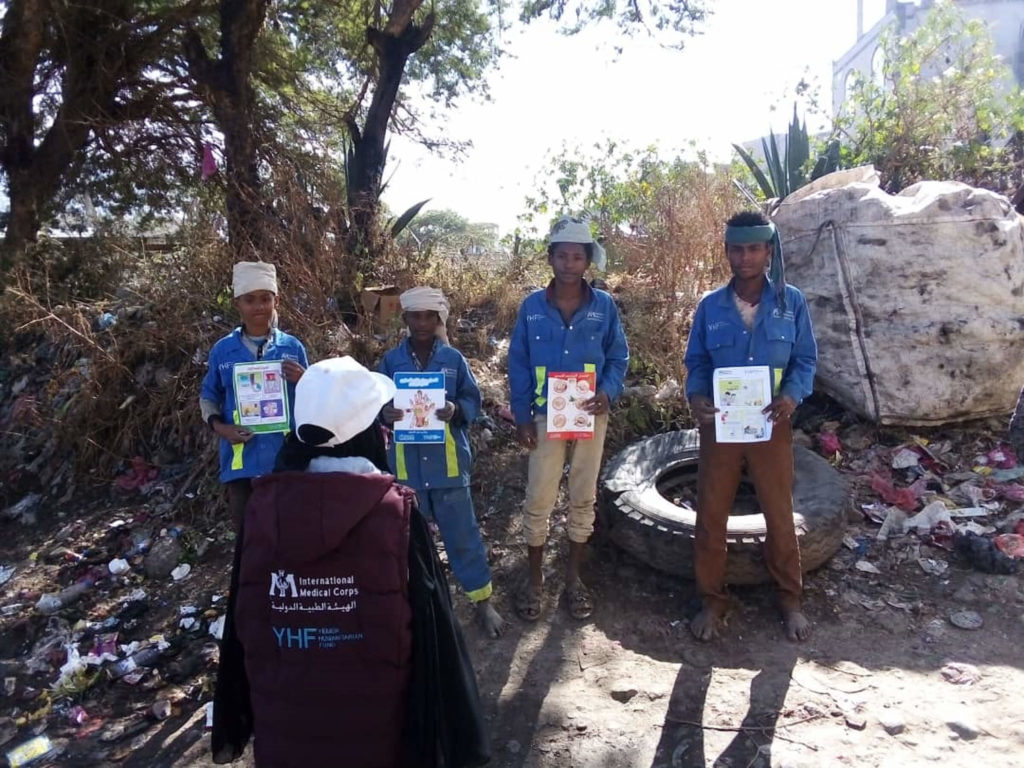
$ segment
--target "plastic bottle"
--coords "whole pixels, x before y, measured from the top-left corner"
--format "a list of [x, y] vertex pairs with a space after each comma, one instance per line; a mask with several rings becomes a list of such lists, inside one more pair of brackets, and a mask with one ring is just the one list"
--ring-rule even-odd
[[84, 579], [54, 594], [50, 593], [42, 595], [36, 605], [37, 610], [44, 614], [52, 614], [76, 601], [91, 588], [93, 583], [92, 579]]

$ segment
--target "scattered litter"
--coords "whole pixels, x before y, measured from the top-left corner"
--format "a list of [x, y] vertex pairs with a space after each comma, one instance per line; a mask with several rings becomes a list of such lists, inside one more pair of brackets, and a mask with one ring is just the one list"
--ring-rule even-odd
[[842, 445], [839, 437], [834, 432], [828, 431], [822, 431], [817, 436], [819, 445], [823, 454], [827, 456], [833, 456], [842, 452]]
[[897, 507], [890, 507], [887, 511], [880, 528], [876, 535], [877, 540], [886, 540], [891, 536], [898, 536], [904, 533], [907, 516], [903, 510]]
[[992, 511], [985, 507], [969, 507], [965, 508], [958, 508], [946, 510], [952, 518], [962, 518], [985, 517], [992, 515]]
[[920, 456], [916, 451], [904, 447], [895, 453], [891, 462], [891, 466], [895, 469], [909, 469], [907, 468], [918, 466], [920, 461]]
[[56, 751], [50, 739], [45, 735], [39, 735], [7, 752], [6, 757], [9, 768], [25, 768], [31, 765], [40, 763], [54, 755]]
[[1016, 559], [1024, 559], [1024, 536], [1014, 533], [1012, 534], [1001, 534], [995, 537], [993, 541], [995, 547], [1006, 556]]
[[1009, 469], [998, 469], [993, 471], [990, 476], [992, 480], [998, 483], [1003, 483], [1019, 479], [1024, 477], [1024, 466], [1019, 466]]
[[0, 585], [5, 584], [12, 577], [16, 570], [15, 566], [0, 566]]
[[919, 486], [917, 481], [910, 487], [897, 489], [890, 481], [878, 475], [873, 475], [871, 481], [871, 487], [886, 503], [897, 506], [906, 511], [913, 511], [917, 506], [917, 501], [920, 494], [924, 489], [923, 484]]
[[979, 669], [975, 666], [970, 664], [957, 662], [947, 662], [940, 671], [943, 678], [952, 684], [970, 686], [977, 682], [981, 679], [981, 674]]
[[20, 501], [4, 510], [3, 516], [8, 519], [15, 520], [25, 525], [34, 525], [36, 521], [36, 510], [42, 498], [40, 494], [36, 493], [30, 493], [20, 500]]
[[191, 571], [191, 566], [187, 563], [183, 563], [172, 569], [170, 576], [176, 581], [180, 581], [186, 578]]
[[136, 456], [131, 460], [132, 466], [128, 473], [117, 477], [114, 481], [115, 486], [120, 489], [127, 491], [139, 489], [158, 478], [160, 472], [159, 468], [148, 464], [141, 456]]
[[997, 447], [989, 452], [984, 458], [980, 457], [978, 462], [992, 467], [997, 470], [1009, 470], [1017, 467], [1017, 460], [1012, 450], [1008, 447]]
[[179, 623], [179, 627], [186, 631], [190, 631], [196, 626], [197, 622], [196, 617], [188, 616], [181, 619]]
[[1024, 485], [1009, 483], [995, 487], [999, 497], [1011, 501], [1024, 501]]
[[949, 566], [948, 562], [929, 558], [918, 558], [917, 563], [925, 573], [936, 576], [939, 576], [946, 572]]
[[950, 614], [949, 619], [950, 623], [959, 628], [966, 630], [977, 630], [983, 627], [984, 621], [981, 615], [975, 611], [963, 610]]
[[995, 546], [993, 540], [967, 533], [954, 535], [954, 547], [956, 552], [965, 559], [974, 568], [985, 573], [998, 574], [1011, 574], [1016, 572], [1019, 564], [1017, 558], [1012, 558]]
[[880, 575], [882, 572], [873, 564], [865, 560], [860, 560], [855, 563], [855, 568], [860, 571], [867, 573]]
[[92, 580], [87, 578], [74, 584], [55, 594], [51, 593], [42, 595], [36, 605], [37, 610], [44, 614], [53, 614], [78, 600], [92, 585]]
[[918, 534], [926, 534], [941, 526], [945, 526], [951, 531], [953, 527], [952, 518], [949, 510], [942, 501], [934, 501], [928, 505], [917, 514], [904, 521], [904, 533], [915, 529]]
[[108, 564], [108, 571], [115, 576], [124, 574], [130, 570], [130, 566], [126, 559], [118, 558], [111, 560]]
[[209, 634], [218, 640], [222, 640], [225, 620], [224, 614], [209, 624]]
[[151, 708], [151, 712], [154, 718], [158, 721], [166, 720], [172, 714], [172, 707], [171, 702], [165, 699], [155, 701]]
[[843, 546], [852, 551], [857, 550], [859, 546], [858, 542], [852, 535], [846, 534], [843, 539]]
[[962, 534], [972, 534], [978, 536], [985, 536], [995, 532], [995, 528], [991, 526], [984, 526], [977, 523], [972, 520], [956, 526], [956, 532]]
[[884, 523], [890, 509], [887, 505], [881, 504], [862, 504], [861, 507], [863, 514], [869, 521], [878, 524]]

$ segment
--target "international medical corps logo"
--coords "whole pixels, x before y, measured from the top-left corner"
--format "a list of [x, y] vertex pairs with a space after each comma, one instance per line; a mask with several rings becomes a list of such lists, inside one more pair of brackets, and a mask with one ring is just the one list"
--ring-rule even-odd
[[294, 574], [287, 573], [283, 570], [279, 570], [271, 573], [271, 582], [269, 595], [273, 597], [290, 597], [295, 598], [299, 597]]

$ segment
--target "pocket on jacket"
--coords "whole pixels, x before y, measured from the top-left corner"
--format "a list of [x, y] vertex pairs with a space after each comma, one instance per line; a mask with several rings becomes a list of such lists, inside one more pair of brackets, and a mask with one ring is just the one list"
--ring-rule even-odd
[[721, 326], [712, 331], [709, 331], [706, 336], [706, 343], [708, 351], [715, 350], [734, 346], [735, 342], [736, 333], [735, 329], [729, 326]]

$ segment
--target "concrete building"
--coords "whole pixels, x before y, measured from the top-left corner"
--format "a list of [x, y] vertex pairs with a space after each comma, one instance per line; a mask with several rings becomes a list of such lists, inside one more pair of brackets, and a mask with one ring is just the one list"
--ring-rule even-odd
[[[883, 17], [868, 30], [864, 30], [864, 1], [858, 0], [858, 41], [833, 64], [832, 100], [834, 113], [838, 112], [846, 97], [847, 89], [857, 74], [876, 76], [884, 61], [879, 39], [886, 28], [894, 23], [901, 34], [910, 32], [919, 26], [935, 4], [935, 0], [886, 0], [886, 11]], [[982, 20], [986, 23], [994, 42], [995, 50], [1011, 70], [1016, 83], [1024, 86], [1024, 0], [953, 0], [954, 4], [969, 18]]]

